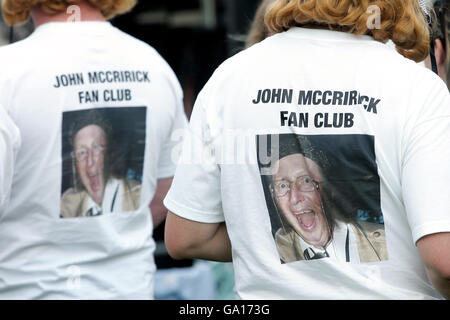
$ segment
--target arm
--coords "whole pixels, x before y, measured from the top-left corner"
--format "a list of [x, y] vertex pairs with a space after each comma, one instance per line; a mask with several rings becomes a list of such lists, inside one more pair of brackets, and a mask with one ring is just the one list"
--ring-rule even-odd
[[439, 233], [426, 236], [420, 239], [417, 244], [420, 254], [425, 264], [428, 277], [433, 285], [446, 299], [450, 299], [450, 233]]
[[152, 216], [153, 222], [153, 227], [154, 229], [160, 225], [164, 220], [166, 218], [167, 210], [163, 203], [163, 201], [172, 183], [173, 177], [170, 178], [158, 179], [154, 197], [150, 204], [150, 208]]
[[175, 259], [185, 259], [189, 258], [198, 259], [210, 260], [222, 262], [232, 262], [231, 245], [226, 226], [224, 222], [220, 223], [202, 223], [196, 222], [182, 218], [170, 212], [167, 216], [165, 231], [165, 241], [167, 249], [171, 257]]

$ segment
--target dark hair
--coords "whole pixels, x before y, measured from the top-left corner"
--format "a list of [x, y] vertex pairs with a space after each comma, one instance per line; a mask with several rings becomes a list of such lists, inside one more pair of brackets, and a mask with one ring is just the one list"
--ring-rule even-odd
[[324, 171], [328, 170], [330, 167], [330, 163], [328, 159], [325, 154], [314, 145], [313, 145], [308, 137], [294, 134], [280, 134], [279, 137], [279, 146], [273, 145], [272, 147], [271, 154], [275, 154], [278, 150], [278, 159], [280, 160], [285, 157], [294, 154], [301, 154], [305, 157], [310, 159], [313, 161]]
[[438, 0], [434, 2], [433, 10], [431, 14], [431, 21], [430, 21], [432, 33], [432, 39], [442, 39], [445, 49], [446, 35], [446, 24], [450, 22], [446, 22], [446, 15], [448, 11], [448, 7], [447, 7], [442, 0]]
[[108, 144], [110, 143], [112, 134], [112, 127], [109, 121], [104, 118], [99, 111], [95, 110], [90, 110], [85, 112], [81, 112], [79, 117], [73, 122], [69, 132], [69, 142], [74, 148], [74, 141], [77, 134], [80, 130], [90, 125], [96, 125], [100, 127], [104, 131], [106, 140]]
[[450, 88], [450, 11], [448, 1], [438, 0], [434, 2], [434, 15], [431, 20], [432, 28], [432, 40], [440, 39], [446, 56], [447, 63], [446, 67], [447, 79], [447, 84]]

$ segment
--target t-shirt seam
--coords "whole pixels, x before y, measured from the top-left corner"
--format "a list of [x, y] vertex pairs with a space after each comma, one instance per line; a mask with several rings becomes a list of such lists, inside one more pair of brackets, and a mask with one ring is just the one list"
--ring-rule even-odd
[[412, 227], [412, 231], [414, 239], [415, 243], [416, 242], [421, 238], [428, 235], [443, 232], [450, 232], [450, 222], [449, 220], [439, 219], [441, 220], [437, 220], [424, 224], [422, 224]]
[[288, 33], [284, 35], [287, 37], [294, 38], [301, 38], [301, 39], [310, 41], [324, 43], [322, 42], [344, 43], [348, 43], [357, 44], [355, 43], [363, 44], [361, 43], [368, 44], [372, 44], [378, 46], [382, 46], [386, 45], [384, 43], [373, 38], [374, 37], [368, 38], [350, 38], [334, 39], [330, 37], [326, 36], [319, 37], [315, 38], [315, 37], [302, 34], [301, 34]]
[[[173, 199], [170, 194], [164, 199], [165, 203], [166, 201], [170, 204], [171, 203], [175, 206], [185, 209], [186, 211], [190, 211], [196, 214], [201, 215], [207, 217], [222, 218], [223, 215], [221, 211], [220, 213], [214, 212], [207, 212], [192, 208], [183, 204], [181, 204]], [[174, 211], [175, 214], [185, 216], [189, 216], [189, 214], [185, 215], [185, 212], [175, 213]]]
[[164, 168], [165, 169], [158, 169], [157, 176], [158, 179], [173, 177], [175, 173], [176, 169], [176, 167], [177, 166], [173, 165], [172, 166]]

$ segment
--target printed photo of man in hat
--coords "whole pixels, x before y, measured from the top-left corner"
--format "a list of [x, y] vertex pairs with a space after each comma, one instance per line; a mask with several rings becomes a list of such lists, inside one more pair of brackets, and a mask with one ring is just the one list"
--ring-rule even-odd
[[[278, 219], [279, 226], [274, 235], [276, 245], [282, 264], [302, 260], [312, 260], [326, 258], [330, 258], [345, 262], [360, 263], [387, 260], [387, 252], [384, 225], [377, 223], [358, 220], [350, 211], [354, 211], [350, 203], [333, 185], [333, 181], [327, 179], [328, 170], [333, 169], [325, 153], [311, 143], [308, 137], [296, 135], [279, 135], [279, 146], [272, 146], [272, 154], [278, 154], [278, 158], [272, 164], [272, 175], [266, 177], [266, 187], [269, 191], [268, 207], [272, 209], [271, 219]], [[349, 180], [358, 181], [350, 177]]]
[[112, 146], [113, 140], [112, 124], [97, 110], [77, 111], [80, 115], [71, 125], [68, 135], [68, 141], [72, 148], [70, 155], [72, 163], [73, 177], [73, 188], [70, 188], [63, 193], [61, 203], [61, 216], [65, 218], [98, 216], [103, 214], [115, 212], [127, 212], [137, 210], [140, 204], [141, 185], [139, 181], [127, 178], [113, 169], [113, 164], [117, 165], [122, 157], [116, 153]]

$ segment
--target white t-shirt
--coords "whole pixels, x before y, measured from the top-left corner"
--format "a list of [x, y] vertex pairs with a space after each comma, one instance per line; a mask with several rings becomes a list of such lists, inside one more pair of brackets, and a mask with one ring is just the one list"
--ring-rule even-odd
[[[172, 161], [172, 149], [178, 142], [170, 140], [173, 132], [188, 126], [183, 107], [181, 88], [172, 70], [154, 49], [117, 29], [108, 22], [82, 22], [78, 23], [48, 23], [40, 26], [28, 39], [0, 49], [0, 99], [20, 133], [23, 142], [15, 160], [7, 159], [6, 168], [15, 168], [10, 202], [6, 210], [0, 210], [0, 299], [153, 299], [153, 279], [155, 268], [153, 253], [155, 246], [152, 236], [153, 227], [149, 205], [155, 193], [157, 179], [173, 177], [176, 161]], [[86, 216], [84, 209], [90, 202], [95, 201], [98, 207], [108, 207], [106, 214]], [[121, 187], [110, 190], [116, 181], [121, 181]], [[68, 214], [62, 218], [62, 205]]]
[[[445, 84], [430, 71], [401, 56], [386, 45], [369, 37], [322, 30], [293, 28], [286, 32], [275, 35], [229, 59], [218, 68], [197, 99], [190, 122], [190, 133], [184, 143], [183, 154], [165, 204], [169, 210], [187, 219], [207, 223], [226, 222], [231, 241], [237, 294], [241, 299], [431, 299], [441, 297], [427, 280], [424, 267], [414, 243], [423, 236], [439, 232], [450, 232], [450, 167], [450, 97]], [[277, 242], [275, 234], [290, 224], [279, 218], [290, 210], [281, 210], [284, 200], [300, 188], [304, 189], [302, 196], [308, 195], [322, 203], [322, 208], [308, 209], [292, 208], [300, 233], [319, 224], [319, 213], [339, 211], [348, 220], [365, 227], [355, 228], [353, 233], [361, 263], [345, 262], [330, 257], [306, 262], [286, 235], [283, 242]], [[268, 164], [281, 170], [282, 153], [289, 155], [288, 143], [294, 136], [308, 155], [296, 156], [311, 168], [317, 165], [324, 171], [314, 171], [319, 178], [305, 179], [301, 173], [281, 185], [281, 191], [274, 191], [270, 178], [274, 172]], [[324, 206], [326, 183], [333, 184], [338, 198], [332, 204], [349, 203], [348, 211]], [[273, 157], [265, 147], [280, 142], [279, 158]], [[303, 177], [304, 187], [293, 183], [299, 176]], [[335, 246], [346, 242], [335, 234]], [[291, 262], [284, 258], [296, 256]]]
[[20, 134], [18, 129], [2, 105], [0, 105], [0, 213], [7, 207], [9, 201], [11, 185], [12, 184], [14, 169], [14, 161], [20, 146]]

